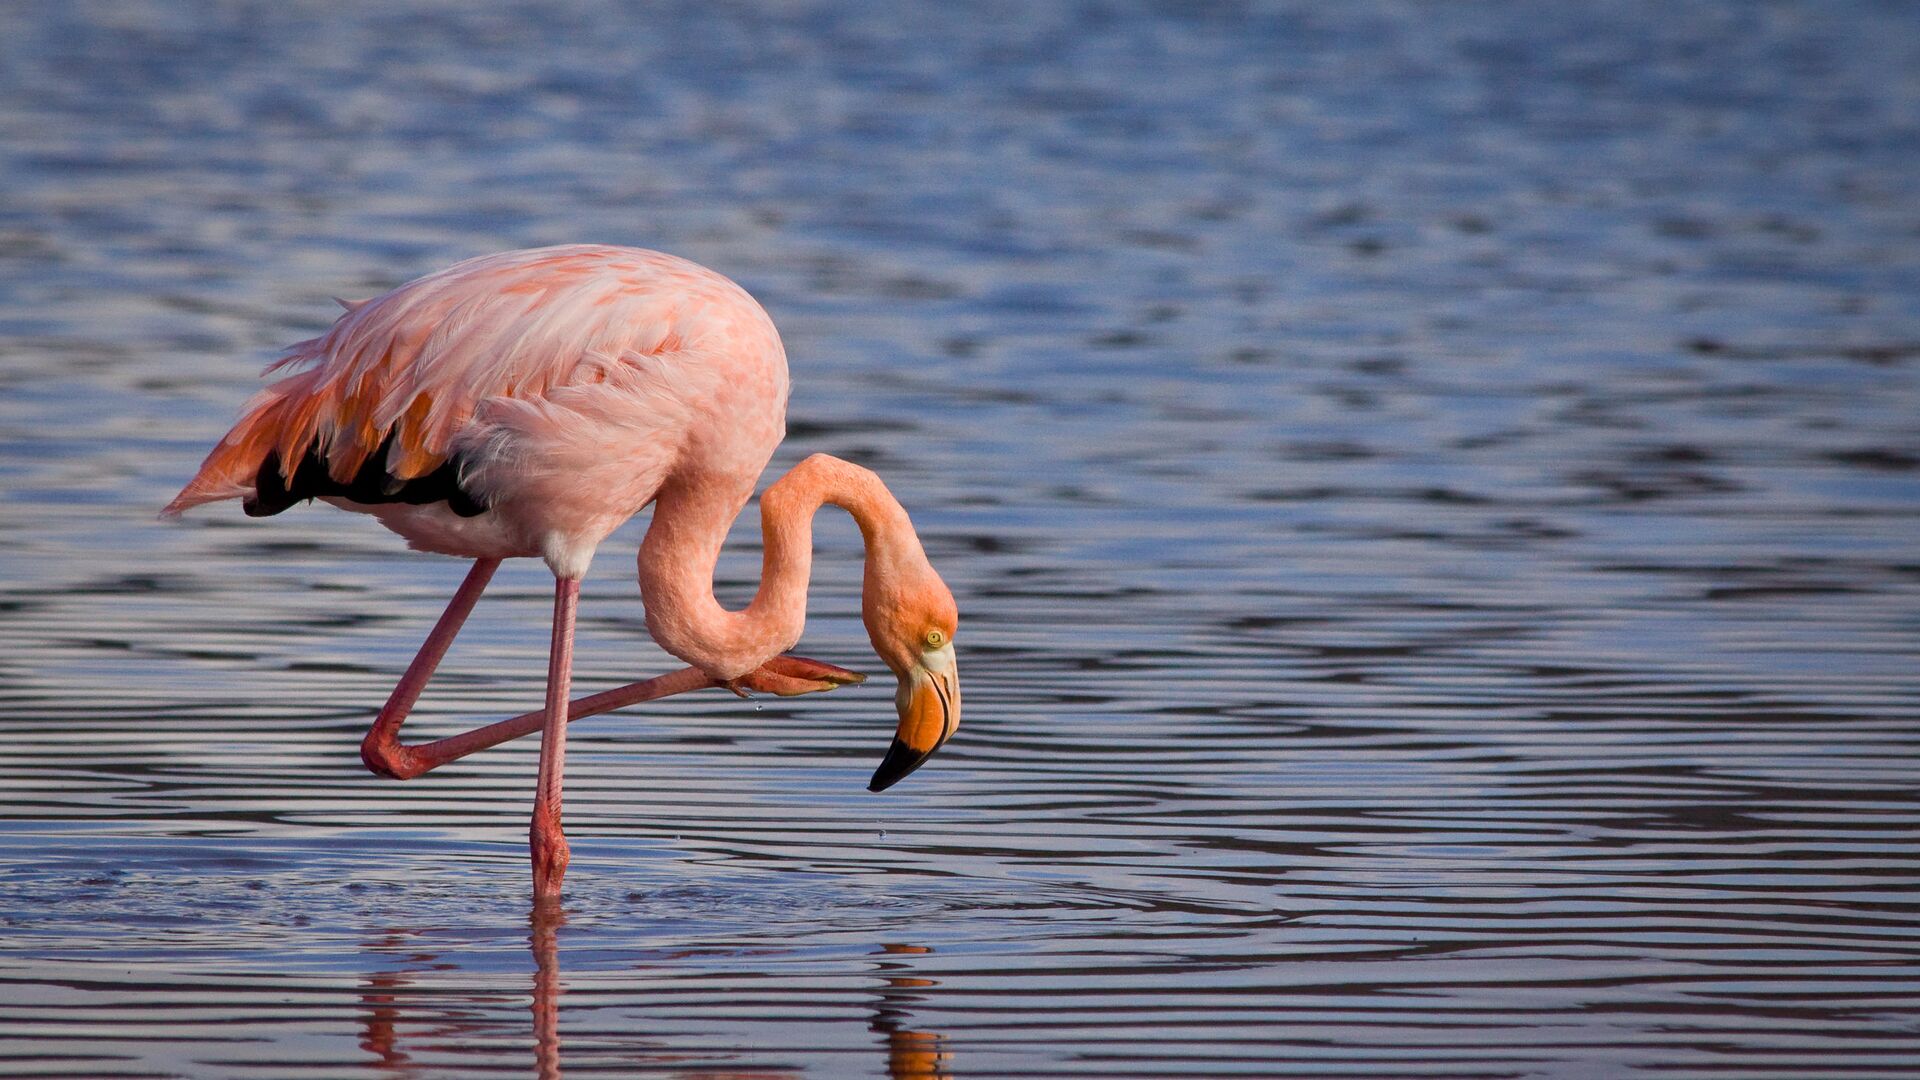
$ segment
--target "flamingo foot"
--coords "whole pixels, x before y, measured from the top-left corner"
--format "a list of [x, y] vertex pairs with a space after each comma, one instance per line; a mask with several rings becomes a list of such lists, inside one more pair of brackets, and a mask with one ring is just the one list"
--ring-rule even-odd
[[742, 687], [780, 696], [796, 696], [808, 693], [830, 691], [839, 687], [864, 682], [866, 675], [813, 659], [783, 654], [770, 659], [760, 667], [737, 680]]
[[566, 870], [570, 862], [570, 846], [556, 817], [536, 812], [530, 832], [530, 844], [535, 900], [545, 900], [558, 898]]

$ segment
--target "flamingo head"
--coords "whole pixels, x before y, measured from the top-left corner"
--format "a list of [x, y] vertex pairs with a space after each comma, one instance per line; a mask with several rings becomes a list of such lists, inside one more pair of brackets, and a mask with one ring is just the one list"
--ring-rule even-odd
[[899, 722], [895, 738], [869, 784], [869, 791], [881, 792], [914, 771], [952, 736], [960, 722], [961, 700], [954, 647], [958, 613], [950, 591], [922, 555], [891, 573], [870, 574], [863, 598], [863, 618], [876, 653], [899, 678], [896, 700]]

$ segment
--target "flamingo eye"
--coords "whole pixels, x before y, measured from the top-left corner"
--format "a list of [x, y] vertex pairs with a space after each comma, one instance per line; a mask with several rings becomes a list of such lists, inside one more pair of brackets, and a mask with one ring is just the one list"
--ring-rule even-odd
[[941, 630], [931, 629], [926, 632], [924, 639], [928, 648], [937, 649], [943, 646], [947, 641], [947, 637]]

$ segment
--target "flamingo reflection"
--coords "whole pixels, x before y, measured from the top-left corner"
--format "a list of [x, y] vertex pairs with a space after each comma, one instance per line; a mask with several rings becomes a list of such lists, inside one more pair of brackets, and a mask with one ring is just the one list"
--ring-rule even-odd
[[[370, 974], [361, 993], [361, 1000], [366, 1009], [360, 1048], [373, 1054], [384, 1069], [398, 1073], [410, 1072], [412, 1063], [409, 1057], [396, 1047], [395, 1026], [399, 1011], [395, 993], [409, 984], [410, 980], [404, 972], [383, 971]], [[398, 947], [404, 943], [404, 935], [391, 932], [378, 944], [384, 949]]]
[[[911, 1005], [921, 1001], [925, 995], [915, 991], [936, 986], [935, 980], [892, 972], [910, 971], [910, 965], [899, 961], [884, 961], [876, 966], [887, 976], [869, 1029], [884, 1036], [888, 1057], [888, 1075], [895, 1080], [911, 1077], [950, 1080], [950, 1053], [945, 1047], [945, 1038], [937, 1033], [911, 1029], [904, 1025], [911, 1021]], [[901, 944], [884, 944], [882, 955], [925, 955], [934, 952], [930, 947]]]
[[[487, 993], [458, 996], [470, 1007], [449, 1006], [447, 994], [432, 992], [435, 973], [461, 970], [459, 965], [440, 953], [423, 948], [419, 931], [393, 930], [367, 942], [366, 949], [400, 964], [367, 974], [359, 996], [363, 1006], [361, 1048], [373, 1056], [375, 1066], [393, 1077], [419, 1076], [429, 1065], [414, 1058], [420, 1052], [432, 1057], [498, 1043], [504, 1024], [499, 1010], [511, 997]], [[950, 1055], [943, 1035], [914, 1028], [912, 1013], [936, 981], [911, 974], [912, 964], [905, 957], [931, 954], [930, 947], [886, 943], [878, 956], [902, 958], [880, 960], [876, 966], [882, 978], [869, 1029], [881, 1038], [888, 1076], [897, 1080], [951, 1080]], [[558, 902], [536, 902], [529, 914], [528, 940], [534, 963], [531, 1007], [534, 1072], [538, 1080], [561, 1080], [560, 1003], [565, 994], [557, 942], [568, 917]], [[628, 1047], [628, 1052], [652, 1065], [696, 1066], [701, 1058], [652, 1044]], [[778, 1080], [798, 1073], [755, 1070], [756, 1080]]]
[[559, 1080], [561, 1075], [558, 1024], [558, 1002], [563, 990], [560, 981], [557, 947], [558, 929], [567, 922], [557, 897], [536, 898], [530, 917], [530, 943], [535, 962], [532, 1009], [534, 1030], [536, 1075], [539, 1080]]
[[441, 958], [438, 953], [423, 948], [418, 930], [393, 929], [366, 943], [364, 948], [392, 961], [400, 961], [397, 966], [367, 974], [359, 996], [364, 1010], [360, 1048], [373, 1055], [380, 1069], [397, 1076], [414, 1076], [423, 1066], [401, 1047], [399, 1029], [404, 1022], [412, 1029], [410, 1037], [416, 1048], [435, 1052], [462, 1041], [477, 1030], [487, 1027], [484, 1010], [500, 1000], [487, 994], [450, 996], [443, 993], [423, 993], [414, 988], [423, 983], [432, 985], [434, 973], [456, 971], [460, 965]]

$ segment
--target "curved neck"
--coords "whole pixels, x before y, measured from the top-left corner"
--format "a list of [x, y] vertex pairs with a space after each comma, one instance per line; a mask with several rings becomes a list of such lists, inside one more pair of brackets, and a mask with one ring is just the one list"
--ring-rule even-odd
[[823, 503], [839, 506], [853, 515], [862, 533], [870, 582], [877, 568], [926, 558], [906, 512], [871, 470], [822, 454], [806, 458], [762, 494], [763, 570], [758, 592], [744, 611], [727, 611], [712, 594], [713, 574], [725, 537], [751, 489], [751, 479], [742, 484], [674, 480], [662, 487], [639, 557], [639, 575], [649, 632], [663, 649], [717, 678], [735, 679], [796, 644], [802, 632], [812, 557], [812, 518]]

